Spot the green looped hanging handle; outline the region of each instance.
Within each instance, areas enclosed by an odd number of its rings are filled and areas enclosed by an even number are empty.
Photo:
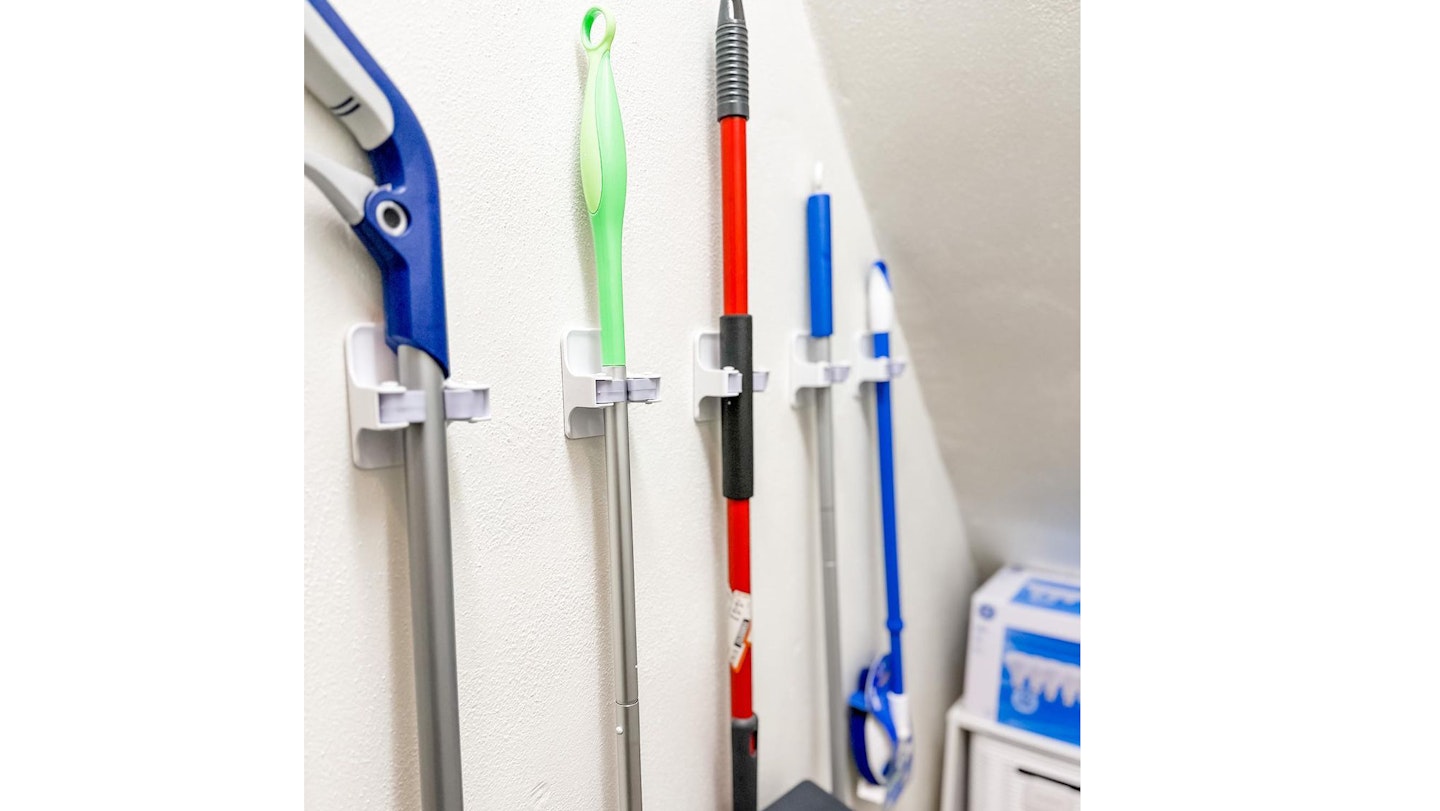
[[[624,317],[621,259],[621,243],[627,180],[624,134],[611,66],[610,48],[616,29],[614,17],[599,6],[586,11],[582,24],[582,42],[587,52],[588,60],[580,143],[582,185],[591,223],[597,265],[603,366],[625,366]],[[603,19],[605,27],[598,35],[595,26],[597,18]]]

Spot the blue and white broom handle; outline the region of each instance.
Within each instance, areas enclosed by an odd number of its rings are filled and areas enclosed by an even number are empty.
[[[894,693],[904,694],[903,663],[901,643],[902,619],[901,615],[895,490],[892,415],[890,382],[882,381],[875,384],[878,446],[887,603],[887,629],[890,635],[891,680],[890,687]],[[894,319],[894,306],[887,266],[878,260],[870,267],[867,282],[868,325],[873,335],[873,351],[876,358],[888,358],[890,353],[890,333]]]
[[[305,0],[305,87],[346,127],[369,156],[375,176],[373,180],[322,156],[306,152],[306,173],[353,228],[381,270],[387,344],[394,350],[405,344],[427,353],[448,376],[448,347],[443,282],[438,185],[433,157],[420,123],[397,88],[325,0]]]
[[[889,670],[886,699],[889,718],[897,742],[896,759],[891,765],[905,772],[909,770],[908,754],[902,767],[899,761],[899,746],[907,746],[913,735],[908,698],[905,692],[902,643],[903,621],[901,611],[898,552],[898,539],[894,465],[893,418],[890,381],[876,383],[876,407],[887,603],[887,629],[890,635]],[[894,304],[888,269],[884,262],[878,261],[871,266],[867,284],[868,315],[869,327],[873,334],[873,351],[877,358],[888,358],[890,354],[890,334],[894,320]],[[898,781],[888,792],[887,809],[908,781],[908,774],[895,773],[892,768],[887,781]]]

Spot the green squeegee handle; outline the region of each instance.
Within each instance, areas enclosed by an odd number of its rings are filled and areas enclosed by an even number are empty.
[[[602,365],[607,366],[625,366],[624,316],[621,259],[621,243],[627,180],[624,134],[611,66],[610,48],[616,29],[613,15],[598,6],[586,11],[582,24],[582,42],[587,52],[587,72],[580,143],[582,185],[592,228],[598,276],[599,307],[602,347]],[[597,18],[604,18],[604,32],[596,38],[594,28]]]

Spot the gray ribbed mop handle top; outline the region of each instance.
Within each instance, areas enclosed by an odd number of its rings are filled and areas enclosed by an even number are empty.
[[[722,0],[716,32],[716,67],[717,119],[738,116],[748,119],[749,111],[748,50],[748,34],[741,0]]]

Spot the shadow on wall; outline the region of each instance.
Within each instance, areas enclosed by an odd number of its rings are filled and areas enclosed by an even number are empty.
[[[891,261],[898,310],[913,361],[924,370],[923,393],[981,567],[991,571],[1007,560],[1064,568],[1078,567],[1080,558],[1080,168],[1079,3],[1074,0],[1004,3],[981,0],[912,4],[909,12],[863,0],[807,0],[806,7],[825,65],[852,159],[881,247]]]

